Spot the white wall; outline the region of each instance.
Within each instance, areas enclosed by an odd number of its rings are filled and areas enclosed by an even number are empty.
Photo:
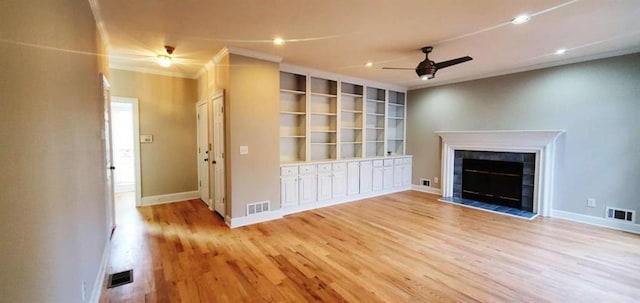
[[[104,159],[101,139],[102,111],[99,70],[105,66],[104,57],[94,55],[102,48],[88,1],[64,0],[26,1],[9,0],[0,4],[0,101],[0,158],[3,164],[0,172],[0,302],[81,302],[81,281],[86,283],[87,300],[91,293],[106,243],[106,215],[104,197]],[[87,52],[82,54],[64,50]]]
[[[554,208],[592,216],[604,217],[605,204],[640,211],[640,53],[624,56],[448,85],[409,91],[408,95],[407,134],[407,153],[413,155],[413,183],[417,184],[420,177],[432,178],[440,176],[440,139],[433,131],[477,130],[565,129],[566,133],[560,140],[558,168]],[[597,198],[597,208],[586,208],[587,197]]]

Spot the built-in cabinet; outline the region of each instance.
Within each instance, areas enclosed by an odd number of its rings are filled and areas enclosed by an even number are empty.
[[[405,156],[405,138],[406,92],[375,84],[358,83],[352,79],[344,81],[323,73],[318,73],[294,68],[280,71],[280,150],[281,172],[281,203],[284,214],[409,189],[411,185],[411,156]]]
[[[387,105],[386,143],[386,149],[388,154],[393,155],[403,155],[405,152],[405,134],[406,102],[405,93],[393,91],[390,90],[388,94],[389,99]]]
[[[411,171],[411,156],[402,156],[400,157],[387,157],[383,159],[324,162],[315,164],[285,164],[281,166],[281,205],[285,213],[289,213],[321,207],[388,193],[410,189]]]
[[[299,162],[306,161],[307,155],[307,76],[288,73],[280,73],[280,162]]]
[[[315,76],[310,73],[281,71],[280,76],[280,157],[281,163],[290,163],[356,159],[401,155],[405,155],[406,92],[399,91]]]

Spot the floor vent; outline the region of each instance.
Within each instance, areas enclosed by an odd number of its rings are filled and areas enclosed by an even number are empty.
[[[606,209],[606,217],[610,219],[619,220],[625,221],[630,223],[634,223],[635,215],[635,211],[616,208],[608,207]]]
[[[429,179],[424,178],[420,178],[420,183],[423,187],[424,186],[430,187],[430,184],[431,180]]]
[[[247,215],[252,215],[268,211],[270,210],[270,201],[260,201],[262,202],[258,202],[247,204]]]
[[[112,288],[127,284],[133,282],[133,269],[121,272],[109,275],[107,288]]]

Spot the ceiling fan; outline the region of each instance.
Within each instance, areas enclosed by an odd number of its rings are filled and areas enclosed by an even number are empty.
[[[426,80],[434,78],[437,71],[440,69],[472,60],[472,58],[468,56],[458,58],[437,63],[429,59],[428,54],[433,50],[433,46],[422,47],[422,52],[425,53],[425,60],[419,63],[416,68],[407,68],[387,67],[383,67],[383,69],[398,70],[415,70],[416,74],[423,80]]]

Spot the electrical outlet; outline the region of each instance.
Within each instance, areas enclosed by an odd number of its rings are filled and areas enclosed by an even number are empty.
[[[596,207],[596,199],[594,198],[588,198],[587,201],[587,207],[592,207],[590,208]]]
[[[81,296],[82,302],[85,302],[86,300],[86,282],[83,280],[81,283]]]
[[[240,155],[247,155],[249,152],[248,146],[240,146]]]
[[[433,181],[434,181],[435,184],[438,184],[439,180],[439,178],[438,177],[434,177]]]

